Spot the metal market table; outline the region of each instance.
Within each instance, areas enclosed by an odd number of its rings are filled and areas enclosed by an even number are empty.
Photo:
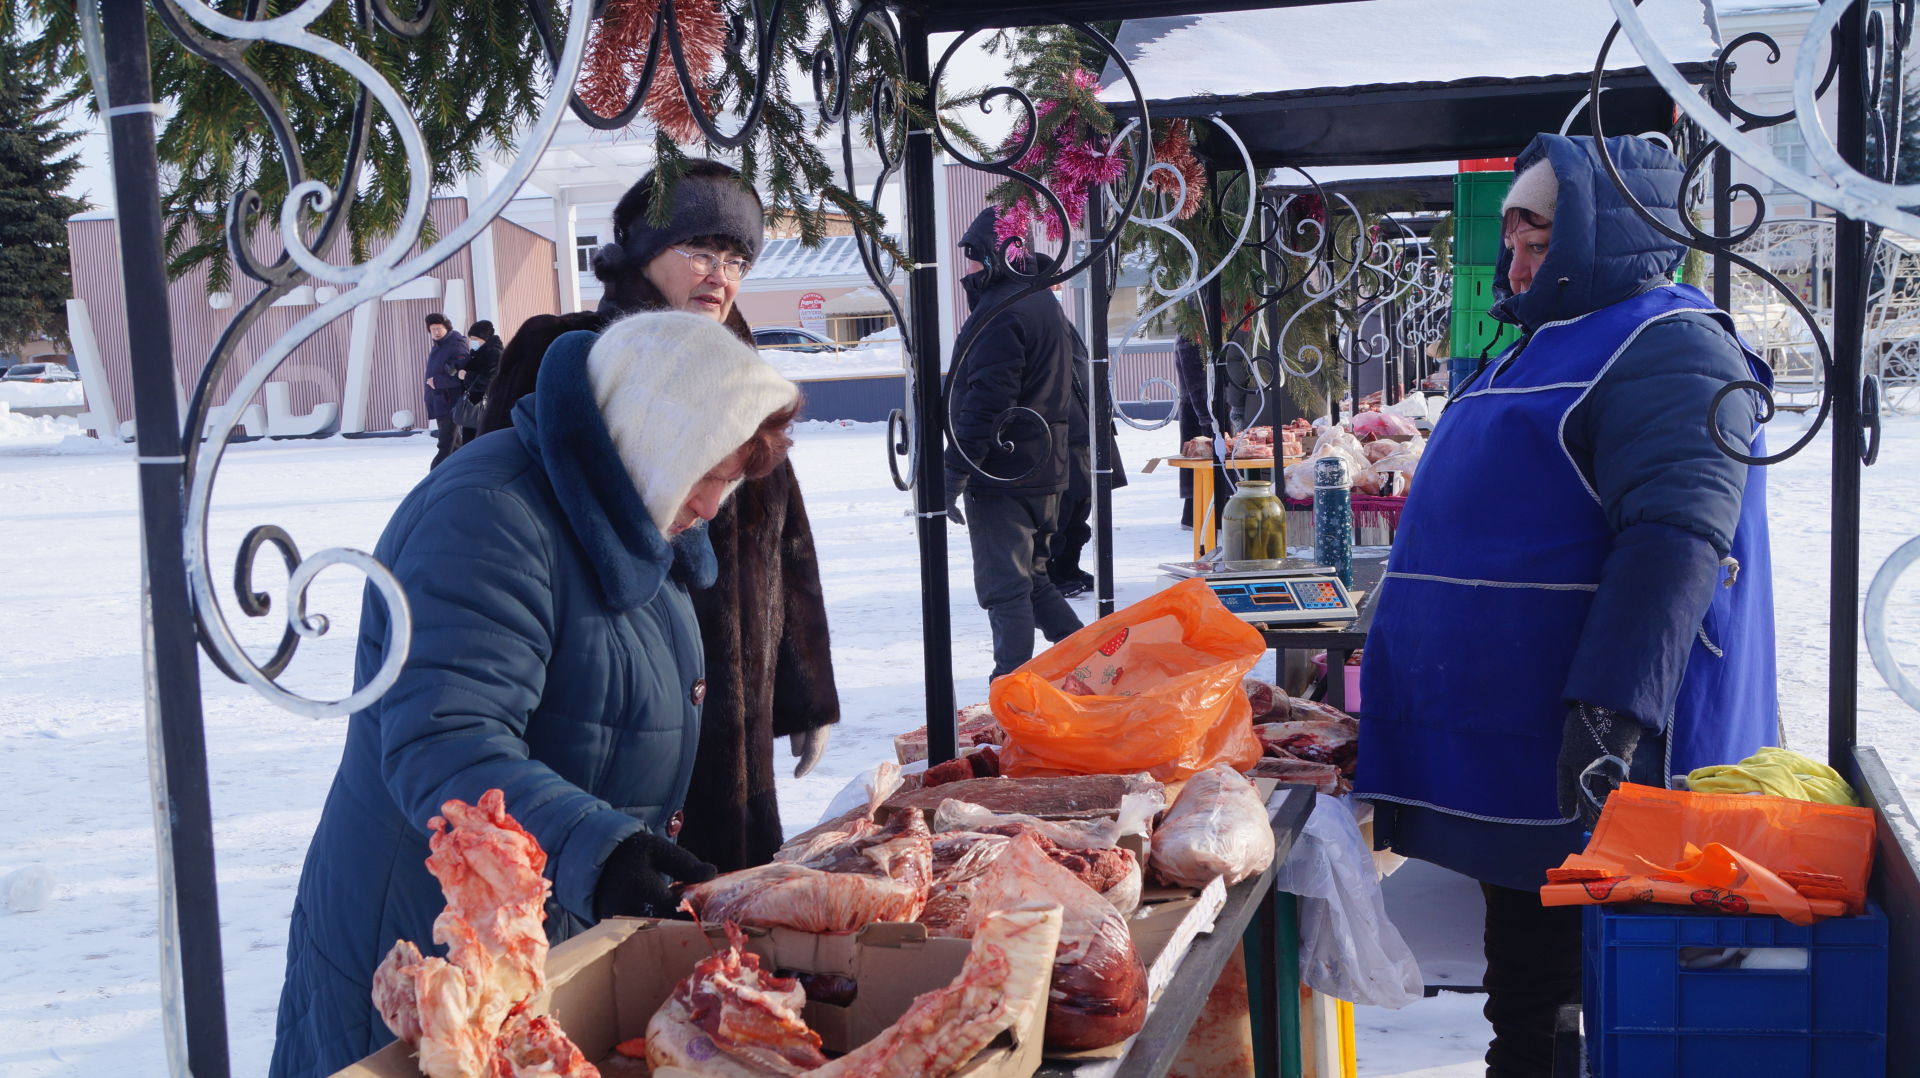
[[[1161,1078],[1172,1066],[1213,987],[1236,949],[1246,940],[1250,1010],[1259,1076],[1282,1075],[1290,1044],[1297,1068],[1298,1012],[1278,1004],[1297,997],[1297,942],[1293,896],[1277,894],[1272,884],[1279,865],[1285,861],[1314,806],[1315,788],[1300,784],[1283,784],[1285,796],[1271,818],[1276,853],[1267,870],[1230,888],[1211,932],[1197,937],[1124,1056],[1117,1060],[1045,1063],[1036,1073],[1043,1078],[1075,1078],[1084,1073],[1110,1074],[1114,1078]]]

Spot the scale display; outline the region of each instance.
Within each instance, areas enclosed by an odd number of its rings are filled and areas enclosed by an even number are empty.
[[[1359,614],[1339,578],[1332,576],[1291,576],[1279,579],[1238,578],[1206,580],[1207,585],[1228,610],[1250,623],[1268,625],[1301,624],[1354,620]]]

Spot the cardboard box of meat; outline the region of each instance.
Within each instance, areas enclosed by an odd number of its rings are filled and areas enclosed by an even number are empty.
[[[699,962],[728,946],[724,930],[685,922],[616,918],[602,923],[550,951],[544,1009],[606,1078],[653,1074],[659,1078],[701,1078],[702,1071],[670,1067],[649,1071],[643,1059],[621,1056],[615,1047],[645,1036],[650,1022]],[[901,1019],[917,996],[946,987],[961,973],[972,946],[970,940],[930,938],[918,924],[874,924],[854,935],[817,935],[782,929],[747,929],[745,949],[759,956],[761,967],[770,972],[796,974],[808,996],[801,1015],[829,1054],[839,1054],[875,1039]],[[1016,1029],[992,1043],[954,1073],[969,1078],[1027,1078],[1040,1064],[1045,1007],[1033,1007]],[[407,1045],[396,1043],[337,1073],[334,1078],[418,1078],[419,1067]]]

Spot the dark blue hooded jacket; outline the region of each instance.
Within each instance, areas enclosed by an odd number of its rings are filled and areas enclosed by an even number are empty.
[[[1712,399],[1724,385],[1751,377],[1746,357],[1725,326],[1712,314],[1674,313],[1634,334],[1565,416],[1558,439],[1603,513],[1612,538],[1578,638],[1565,644],[1573,659],[1560,697],[1613,708],[1633,716],[1649,730],[1634,761],[1636,781],[1663,782],[1664,728],[1740,519],[1749,468],[1721,453],[1707,428]],[[1590,139],[1539,135],[1515,164],[1520,171],[1543,159],[1551,161],[1559,186],[1552,241],[1528,291],[1514,296],[1505,284],[1512,255],[1504,250],[1497,266],[1495,316],[1521,326],[1526,335],[1466,386],[1469,392],[1506,371],[1525,372],[1532,335],[1543,327],[1605,310],[1665,284],[1685,250],[1635,214],[1608,178]],[[1528,826],[1381,799],[1377,838],[1402,853],[1443,864],[1487,882],[1521,888],[1539,887],[1542,870],[1579,846],[1579,825]],[[1614,138],[1607,144],[1630,190],[1661,219],[1676,228],[1682,168],[1671,154],[1637,138]],[[1742,445],[1753,435],[1752,399],[1737,393],[1721,406],[1721,426],[1731,444]],[[1497,626],[1487,626],[1485,639],[1457,641],[1460,648],[1501,649]],[[1359,790],[1368,788],[1367,746],[1363,744]],[[1368,661],[1387,661],[1385,646],[1368,650]]]
[[[595,335],[574,332],[556,342],[542,365],[536,393],[520,401],[511,428],[482,437],[423,480],[398,507],[374,552],[404,587],[413,620],[412,644],[399,680],[377,703],[351,716],[342,760],[304,867],[294,908],[271,1074],[285,1078],[325,1076],[394,1039],[371,1004],[371,974],[397,939],[408,939],[433,954],[432,925],[445,902],[427,868],[427,822],[448,798],[474,802],[491,787],[504,790],[507,810],[541,842],[553,886],[546,928],[555,943],[591,924],[594,889],[606,857],[621,840],[643,828],[660,828],[685,796],[698,736],[702,646],[687,587],[711,584],[716,564],[703,527],[669,542],[658,532],[620,460],[591,391],[584,364]],[[388,645],[389,612],[369,588],[363,608],[355,677],[362,685],[377,671]]]

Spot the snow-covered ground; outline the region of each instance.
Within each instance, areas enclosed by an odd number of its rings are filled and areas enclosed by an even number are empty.
[[[0,874],[42,865],[55,884],[45,908],[0,916],[0,1074],[19,1076],[164,1073],[158,1017],[155,870],[142,708],[137,507],[131,449],[75,437],[72,419],[27,421],[0,413],[0,649],[0,812],[7,822]],[[845,718],[821,767],[804,780],[781,779],[782,812],[789,825],[807,826],[850,776],[890,752],[890,736],[921,723],[920,576],[908,498],[889,483],[880,427],[812,425],[800,432],[795,454],[819,543]],[[340,721],[296,719],[203,666],[235,1074],[262,1074],[269,1054],[290,903],[301,860],[340,750]],[[424,473],[432,444],[415,438],[246,444],[226,454],[210,531],[220,577],[247,529],[266,522],[284,526],[307,553],[338,545],[370,549],[395,503]],[[1771,491],[1780,615],[1783,706],[1790,745],[1819,755],[1825,738],[1827,437],[1774,471]],[[1363,1007],[1357,1019],[1361,1075],[1376,1078],[1477,1076],[1485,1035],[1477,997],[1445,994],[1396,1013]],[[1156,590],[1155,563],[1184,554],[1190,540],[1177,525],[1176,472],[1162,468],[1116,494],[1117,569],[1123,603]],[[1869,575],[1898,543],[1920,532],[1920,419],[1890,419],[1880,464],[1869,472],[1863,562]],[[361,580],[334,570],[317,582],[308,607],[333,619],[332,633],[303,647],[286,682],[312,696],[347,690]],[[1910,795],[1920,795],[1920,723],[1862,664],[1861,738],[1877,746]],[[990,658],[986,620],[972,600],[966,539],[954,531],[948,563],[960,700],[982,700]],[[1123,456],[1134,464],[1173,448],[1173,433],[1122,433]],[[256,584],[279,598],[284,575],[269,555]],[[1920,614],[1895,626],[1911,657],[1920,641]],[[246,625],[245,639],[265,650],[278,628]],[[1805,420],[1785,416],[1774,424],[1781,443]]]

